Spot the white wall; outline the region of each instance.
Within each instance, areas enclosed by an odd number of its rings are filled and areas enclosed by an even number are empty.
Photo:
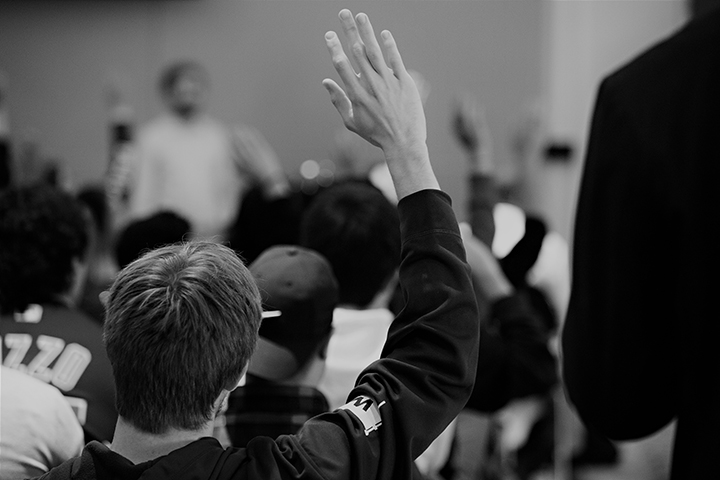
[[[545,0],[542,92],[544,127],[543,141],[568,140],[576,147],[574,158],[567,164],[547,164],[538,156],[526,171],[531,186],[527,201],[528,205],[544,213],[552,225],[570,239],[575,203],[596,92],[602,78],[681,26],[686,22],[688,12],[685,0]]]

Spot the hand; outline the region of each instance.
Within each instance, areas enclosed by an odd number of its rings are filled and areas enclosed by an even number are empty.
[[[262,186],[267,198],[284,197],[289,191],[289,186],[279,159],[276,153],[265,137],[255,128],[245,125],[238,125],[233,128],[233,141],[238,157],[242,161],[241,168],[248,168],[250,172]]]
[[[485,113],[473,97],[468,96],[456,102],[453,123],[453,131],[460,144],[467,152],[473,168],[478,172],[489,173],[494,167],[492,155],[492,141]]]
[[[332,57],[333,64],[343,83],[344,89],[331,79],[324,79],[323,84],[330,94],[331,100],[341,116],[346,127],[371,143],[383,149],[399,198],[422,189],[439,188],[430,164],[426,143],[426,123],[420,94],[415,83],[405,67],[394,39],[388,30],[381,33],[383,48],[387,57],[386,61],[369,20],[363,12],[354,19],[350,11],[343,9],[339,15],[351,52],[360,73],[355,72],[335,32],[329,31],[325,36],[326,43]]]

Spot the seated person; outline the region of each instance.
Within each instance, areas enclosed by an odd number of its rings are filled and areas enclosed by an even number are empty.
[[[327,344],[330,337],[333,311],[337,303],[338,293],[337,283],[327,260],[315,252],[301,247],[289,246],[277,246],[267,250],[250,265],[249,269],[260,290],[263,304],[263,319],[259,333],[258,344],[249,364],[245,385],[231,393],[226,414],[226,427],[233,446],[246,446],[249,440],[260,435],[276,437],[282,434],[294,434],[311,417],[330,411],[327,401],[317,387],[324,370]]]
[[[162,211],[143,219],[136,220],[127,225],[119,235],[115,247],[115,255],[118,266],[122,268],[141,256],[145,251],[184,240],[190,233],[190,225],[188,221],[173,212],[167,211]]]
[[[302,213],[314,196],[293,190],[282,196],[268,197],[262,187],[257,186],[249,190],[242,200],[236,220],[231,226],[228,232],[228,245],[234,250],[249,264],[268,248],[278,245],[298,245],[300,224]]]
[[[65,398],[56,388],[17,370],[2,366],[0,375],[1,395],[0,423],[2,430],[0,437],[0,480],[13,480],[44,474],[52,468],[79,454],[84,444],[83,431],[74,412]]]
[[[347,126],[384,149],[398,193],[403,262],[399,274],[407,306],[393,322],[381,359],[364,369],[346,405],[308,421],[296,435],[254,438],[245,448],[223,448],[211,435],[214,416],[244,374],[256,343],[262,314],[260,293],[249,272],[231,249],[213,242],[198,242],[155,249],[120,272],[108,295],[104,342],[113,365],[119,417],[114,439],[110,447],[91,441],[80,456],[50,471],[44,479],[79,478],[178,478],[189,474],[220,479],[233,478],[270,479],[290,478],[352,480],[368,479],[383,480],[410,478],[415,459],[459,412],[470,394],[476,367],[478,340],[477,308],[459,231],[449,197],[440,190],[429,159],[423,111],[417,88],[404,67],[392,35],[382,32],[382,52],[366,15],[340,11],[340,18],[351,45],[364,44],[365,55],[354,55],[365,81],[373,82],[373,88],[359,81],[335,32],[326,33],[325,40],[345,89],[329,78],[323,82]]]
[[[88,439],[111,441],[116,417],[111,367],[102,345],[102,327],[98,322],[75,307],[83,286],[86,269],[89,225],[80,204],[70,195],[49,186],[37,185],[7,189],[0,194],[0,333],[3,339],[2,350],[3,364],[31,375],[55,386],[61,390],[73,407]]]
[[[318,388],[326,395],[333,409],[345,403],[359,373],[368,365],[379,358],[394,314],[388,308],[389,301],[395,289],[400,256],[400,230],[397,210],[378,189],[367,183],[356,181],[346,181],[331,186],[315,198],[304,215],[301,225],[301,244],[318,252],[329,260],[339,285],[339,304],[333,315],[333,332],[328,348],[325,373]]]
[[[470,264],[483,257],[481,268],[472,270],[487,273],[494,270],[498,278],[511,287],[504,294],[492,299],[483,287],[478,289],[478,302],[481,307],[481,346],[476,386],[466,409],[492,414],[491,445],[496,448],[495,457],[513,457],[509,468],[522,477],[548,465],[554,453],[552,398],[553,388],[557,383],[557,363],[551,349],[553,337],[565,307],[563,293],[569,290],[567,246],[557,233],[548,231],[542,219],[524,213],[518,206],[501,202],[489,129],[481,109],[471,97],[457,105],[453,119],[455,136],[469,159],[470,200],[469,207],[470,226],[463,231]],[[461,447],[457,451],[468,450],[469,456],[454,464],[461,479],[466,472],[475,471],[480,464],[492,464],[470,448]],[[456,444],[469,440],[479,447],[487,442],[487,438],[456,439]],[[489,435],[475,427],[471,435]],[[489,269],[487,261],[500,265]],[[483,280],[475,275],[476,286]],[[460,427],[459,432],[472,430]]]

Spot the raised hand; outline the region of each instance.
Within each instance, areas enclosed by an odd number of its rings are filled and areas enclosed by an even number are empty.
[[[493,160],[492,141],[485,113],[474,97],[467,96],[456,101],[452,126],[455,136],[468,155],[473,170],[484,173],[492,172],[494,165]]]
[[[352,58],[358,71],[354,69],[336,33],[332,31],[326,33],[325,38],[334,66],[342,81],[343,87],[331,79],[324,79],[323,84],[330,94],[331,100],[341,116],[346,127],[373,144],[383,148],[399,199],[420,189],[439,188],[430,164],[426,141],[426,123],[420,94],[414,80],[405,68],[393,36],[386,30],[381,33],[382,50],[367,16],[362,12],[354,18],[349,10],[343,9],[339,16]]]

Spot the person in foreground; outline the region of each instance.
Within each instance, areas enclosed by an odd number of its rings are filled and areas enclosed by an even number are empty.
[[[360,72],[358,77],[334,32],[327,32],[325,40],[345,89],[332,80],[323,81],[346,126],[383,149],[398,193],[402,244],[400,279],[407,305],[392,325],[382,358],[362,372],[346,406],[309,420],[296,435],[254,438],[245,448],[224,448],[211,436],[215,414],[246,369],[256,341],[261,317],[260,294],[246,267],[230,249],[219,244],[196,242],[160,248],[133,262],[122,271],[109,291],[104,337],[114,371],[119,418],[113,443],[108,447],[92,441],[78,458],[64,463],[41,478],[51,479],[70,478],[221,478],[410,479],[413,461],[461,410],[473,388],[478,346],[478,313],[461,238],[448,196],[440,191],[427,154],[425,120],[417,88],[404,67],[393,37],[387,31],[381,34],[387,65],[366,15],[342,10],[339,15]]]
[[[713,229],[718,225],[720,158],[718,143],[720,128],[720,10],[716,7],[607,77],[599,86],[576,215],[571,299],[563,334],[563,372],[567,395],[585,423],[614,441],[644,438],[676,420],[671,479],[717,478],[720,417],[720,367],[717,345],[720,330],[716,310],[720,257]]]

